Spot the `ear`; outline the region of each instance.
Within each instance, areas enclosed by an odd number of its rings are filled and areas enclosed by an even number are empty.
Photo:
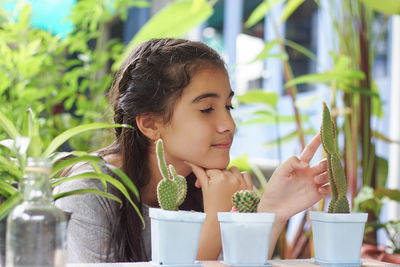
[[[162,117],[151,114],[147,114],[145,115],[141,115],[136,117],[136,122],[137,126],[142,133],[148,138],[151,140],[156,141],[161,136],[160,132],[162,123]]]

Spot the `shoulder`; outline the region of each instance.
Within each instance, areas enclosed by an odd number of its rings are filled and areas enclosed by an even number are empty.
[[[96,218],[95,220],[99,222],[99,218],[107,221],[114,217],[117,209],[119,208],[119,203],[115,201],[94,193],[95,191],[107,192],[115,195],[117,192],[108,185],[106,189],[104,185],[99,179],[91,179],[89,174],[88,178],[80,179],[74,179],[63,182],[54,188],[53,193],[55,195],[61,193],[71,193],[71,195],[65,196],[60,198],[55,201],[56,206],[67,212],[73,213],[72,217],[85,217],[89,219],[92,218]],[[87,163],[80,163],[73,166],[66,178],[70,178],[85,173],[94,173],[95,171],[91,165]],[[101,171],[111,175],[106,167],[101,166]]]

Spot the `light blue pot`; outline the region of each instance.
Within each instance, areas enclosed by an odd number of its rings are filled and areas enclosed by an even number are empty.
[[[312,228],[316,263],[327,266],[361,266],[360,255],[365,225],[368,217],[368,213],[330,213],[314,211],[310,211],[310,218],[312,222]]]
[[[180,265],[187,266],[196,265],[196,258],[202,225],[205,219],[206,215],[205,213],[185,211],[169,211],[156,208],[149,208],[149,215],[151,219],[151,233],[152,261],[154,265]]]
[[[268,258],[271,230],[275,215],[272,213],[249,213],[227,212],[218,212],[218,219],[220,223],[222,242],[224,260],[224,264],[232,266],[264,266],[268,265]]]

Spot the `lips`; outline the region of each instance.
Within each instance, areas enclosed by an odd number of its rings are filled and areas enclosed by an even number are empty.
[[[230,142],[226,142],[222,143],[212,144],[212,147],[222,149],[230,149],[232,143]]]

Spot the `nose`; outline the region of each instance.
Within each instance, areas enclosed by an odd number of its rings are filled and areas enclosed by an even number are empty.
[[[234,133],[236,126],[234,121],[229,111],[222,113],[217,122],[217,130],[219,133],[223,133],[227,132]]]

